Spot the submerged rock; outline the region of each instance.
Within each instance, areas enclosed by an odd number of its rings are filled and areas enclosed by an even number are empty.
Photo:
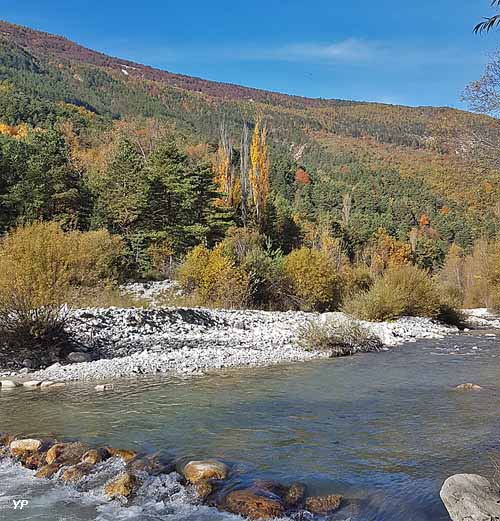
[[[328,495],[326,496],[316,496],[307,498],[305,504],[306,509],[312,513],[320,515],[325,515],[333,512],[339,508],[341,504],[343,499],[341,495]]]
[[[284,506],[277,496],[272,497],[268,497],[248,488],[247,490],[237,490],[229,493],[224,499],[222,503],[222,507],[229,512],[246,517],[251,520],[270,519],[283,516],[285,512]]]
[[[83,477],[87,475],[91,472],[93,465],[86,463],[80,463],[80,464],[68,467],[62,474],[61,479],[66,482],[70,482],[74,483],[80,481]]]
[[[103,448],[104,449],[91,449],[86,452],[81,459],[81,463],[85,463],[89,464],[94,465],[111,457],[111,455],[107,449]]]
[[[175,464],[171,461],[166,461],[157,455],[153,455],[134,459],[127,464],[126,469],[131,472],[144,472],[155,477],[161,474],[169,474],[175,471]]]
[[[444,483],[440,492],[440,496],[450,516],[453,521],[490,521],[500,519],[500,495],[488,480],[482,476],[470,474],[460,474],[449,477]]]
[[[131,461],[137,457],[137,453],[135,451],[122,449],[117,449],[110,447],[106,447],[105,450],[109,453],[111,457],[116,457],[120,458],[126,463],[130,462]]]
[[[111,499],[119,497],[125,497],[127,498],[131,496],[135,489],[137,484],[137,479],[134,475],[127,472],[124,472],[117,477],[106,485],[104,490],[106,495]]]
[[[294,507],[300,506],[304,502],[306,493],[306,486],[301,483],[293,483],[287,490],[283,498],[287,506]]]
[[[181,472],[187,481],[193,483],[197,483],[198,481],[211,479],[222,480],[226,479],[229,473],[229,467],[222,462],[215,460],[200,460],[198,461],[190,461],[182,468]]]

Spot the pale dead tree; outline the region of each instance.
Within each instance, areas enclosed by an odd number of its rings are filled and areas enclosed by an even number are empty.
[[[224,194],[224,202],[227,207],[235,207],[237,195],[235,171],[233,165],[233,141],[227,130],[225,119],[222,119],[219,130],[219,146],[216,159],[216,181],[220,191]]]
[[[250,193],[250,186],[248,174],[249,170],[249,128],[246,120],[243,125],[240,148],[240,175],[241,197],[241,212],[243,224],[246,228],[248,220],[248,200]]]
[[[415,227],[410,230],[409,237],[409,241],[412,253],[415,253],[416,251],[419,233],[418,228]]]
[[[348,228],[350,220],[351,213],[352,207],[352,190],[351,192],[347,192],[343,195],[342,202],[343,200],[342,209],[342,224],[344,228]]]

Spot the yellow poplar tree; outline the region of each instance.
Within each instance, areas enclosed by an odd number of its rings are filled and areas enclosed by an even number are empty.
[[[264,213],[270,189],[270,185],[269,178],[270,170],[269,149],[267,141],[267,127],[262,125],[260,118],[256,123],[250,148],[250,158],[251,164],[249,174],[249,178],[253,202],[255,207],[257,222],[259,226],[263,224],[264,218]]]

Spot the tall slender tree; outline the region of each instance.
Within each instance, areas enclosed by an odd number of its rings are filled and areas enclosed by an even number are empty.
[[[248,223],[248,202],[250,193],[249,172],[249,130],[247,121],[245,121],[243,125],[240,148],[240,180],[241,202],[241,216],[243,224],[246,227]]]
[[[249,178],[253,202],[255,207],[257,225],[262,228],[265,220],[265,211],[270,189],[269,175],[270,169],[269,149],[267,141],[267,128],[259,118],[255,125],[250,151],[250,157],[251,163],[249,173]]]

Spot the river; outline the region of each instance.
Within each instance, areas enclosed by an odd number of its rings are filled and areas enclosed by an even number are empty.
[[[472,472],[493,476],[492,456],[500,446],[499,339],[475,334],[409,344],[384,352],[346,358],[256,369],[236,370],[185,379],[164,376],[146,379],[117,381],[113,392],[97,393],[90,384],[74,384],[62,389],[5,391],[0,394],[0,429],[24,435],[45,435],[74,438],[91,443],[151,451],[161,450],[175,457],[217,457],[236,464],[244,476],[304,482],[313,493],[341,493],[347,500],[347,507],[331,518],[373,521],[445,521],[449,519],[438,495],[443,480],[453,473]],[[240,519],[209,508],[193,505],[186,491],[171,478],[163,483],[153,483],[129,508],[106,502],[91,486],[82,492],[71,487],[32,478],[32,472],[3,461],[0,465],[0,519],[50,521],[129,520],[210,521]],[[466,381],[481,384],[483,391],[456,392],[453,387]],[[171,489],[171,500],[159,502],[155,486]],[[13,509],[13,498],[30,501],[24,509]]]

